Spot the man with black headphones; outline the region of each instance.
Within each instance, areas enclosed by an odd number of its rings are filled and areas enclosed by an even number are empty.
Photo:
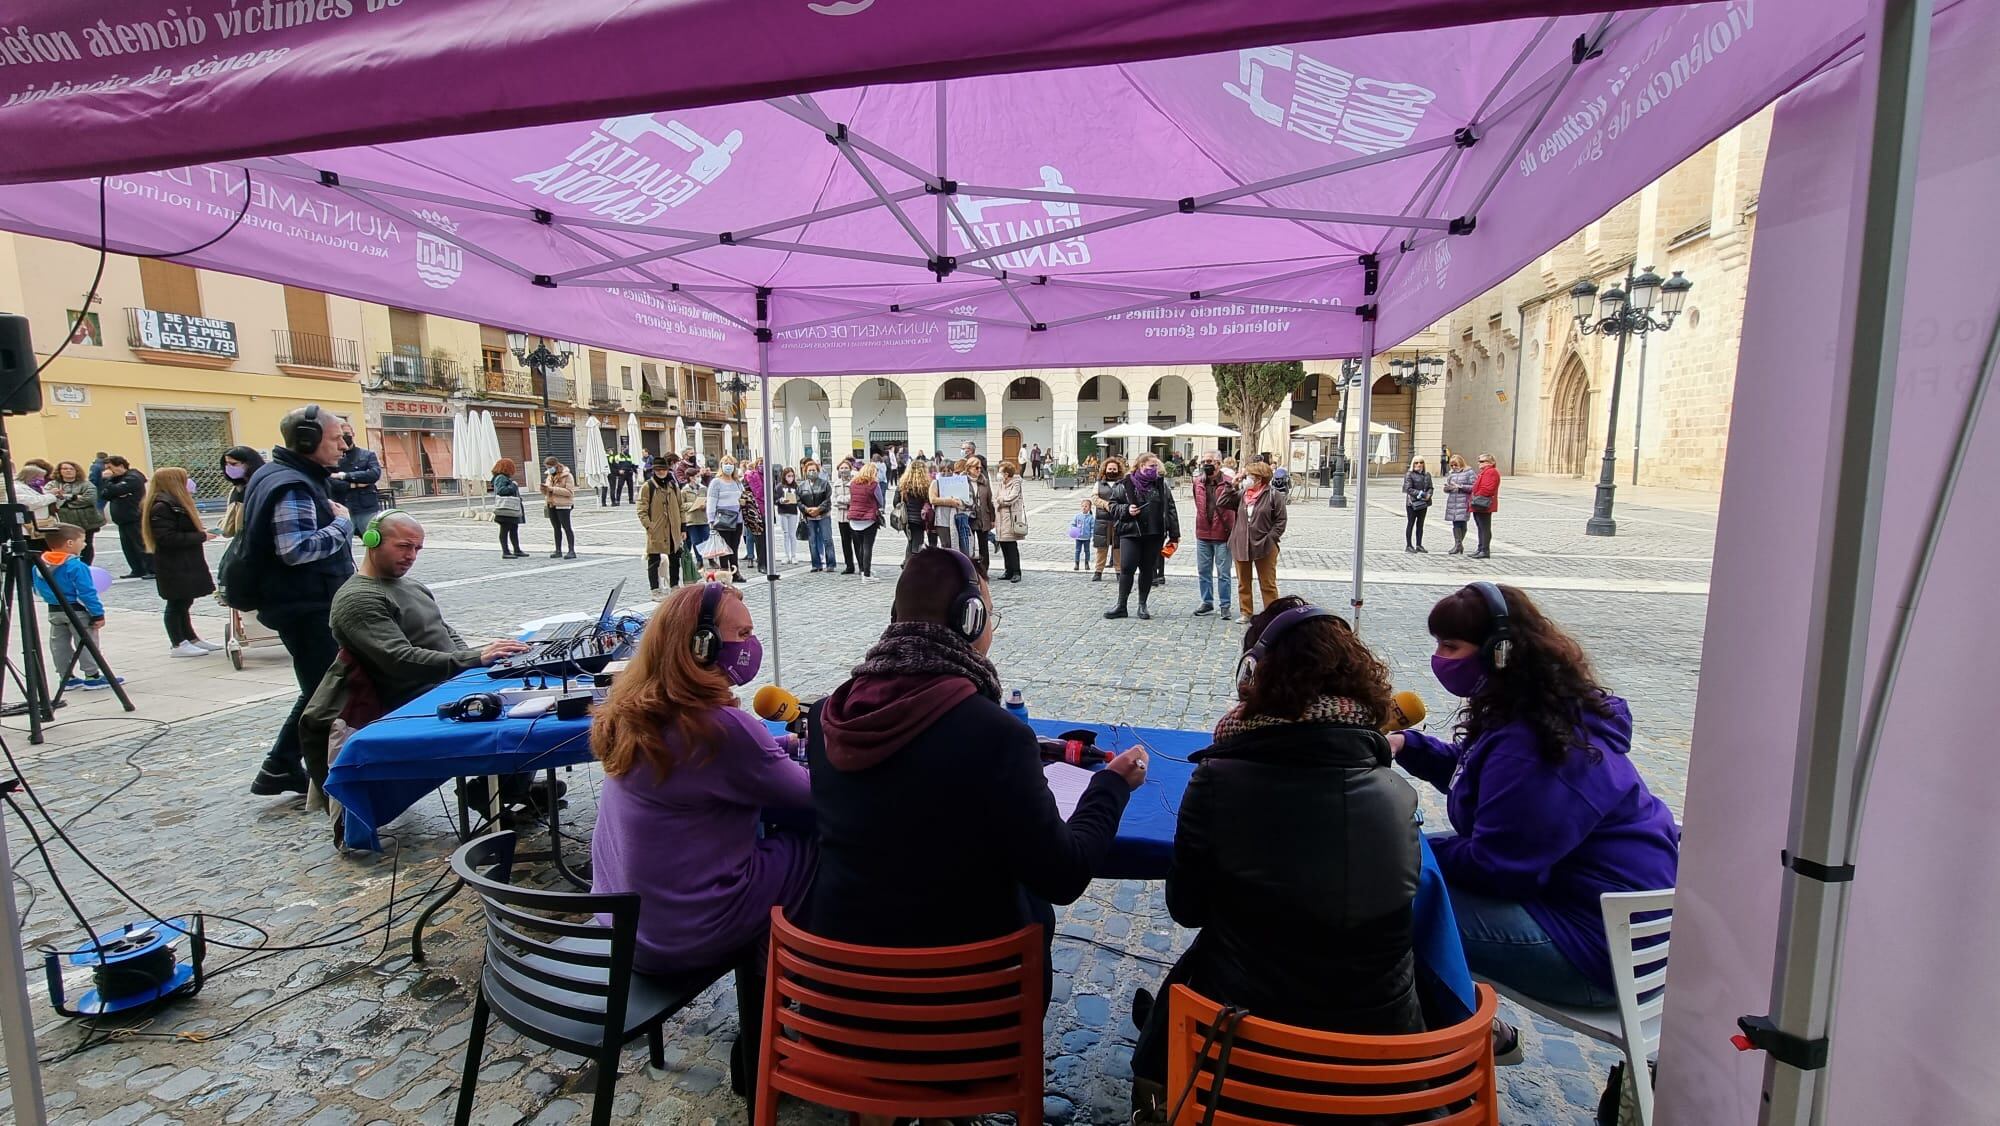
[[[357,573],[344,582],[330,603],[329,626],[341,654],[324,674],[300,719],[300,736],[306,769],[314,786],[323,783],[331,757],[334,720],[355,729],[457,674],[525,651],[527,646],[515,640],[495,641],[481,648],[471,648],[445,620],[430,589],[408,576],[425,544],[424,528],[411,514],[389,508],[372,519],[360,536],[365,553]],[[364,707],[358,687],[365,684],[372,692]]]
[[[805,921],[812,933],[838,941],[894,946],[950,945],[1002,937],[1033,921],[1053,932],[1053,905],[1080,898],[1106,856],[1131,793],[1146,779],[1147,755],[1142,747],[1122,752],[1090,780],[1070,817],[1063,819],[1044,777],[1036,733],[1002,706],[999,674],[988,658],[996,620],[986,582],[963,553],[928,547],[909,558],[898,581],[891,623],[846,683],[811,711],[806,747],[822,850]]]
[[[309,789],[297,727],[302,712],[338,652],[328,618],[334,596],[355,569],[349,545],[353,525],[347,508],[330,498],[329,479],[345,448],[340,420],[315,403],[290,411],[280,422],[281,445],[273,450],[272,460],[254,475],[245,496],[243,530],[223,569],[223,585],[233,608],[256,611],[262,624],[277,632],[292,660],[300,694],[251,786],[251,793],[266,796]]]

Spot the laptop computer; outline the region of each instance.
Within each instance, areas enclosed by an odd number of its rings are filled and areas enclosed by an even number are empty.
[[[621,579],[612,589],[598,617],[593,620],[589,619],[559,623],[540,629],[533,635],[521,640],[531,645],[565,641],[590,633],[609,631],[616,623],[616,613],[626,581]]]

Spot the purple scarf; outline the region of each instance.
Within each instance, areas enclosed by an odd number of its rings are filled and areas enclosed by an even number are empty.
[[[1145,502],[1160,477],[1160,472],[1157,467],[1149,464],[1133,474],[1131,479],[1134,483],[1136,496],[1141,503]]]

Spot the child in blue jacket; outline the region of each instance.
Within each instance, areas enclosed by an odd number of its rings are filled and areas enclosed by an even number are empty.
[[[97,641],[106,615],[89,567],[77,553],[86,539],[82,528],[69,524],[60,524],[45,534],[47,548],[40,556],[54,578],[56,587],[79,614],[88,620],[93,642]],[[87,647],[81,651],[68,615],[63,612],[54,591],[38,569],[33,580],[37,592],[49,606],[48,637],[56,673],[64,677],[63,686],[70,689],[99,690],[110,686]],[[81,678],[71,675],[73,658],[85,675]]]
[[[1086,498],[1080,501],[1080,513],[1073,518],[1067,535],[1074,541],[1074,570],[1080,571],[1088,558],[1095,533],[1096,520],[1090,498]]]

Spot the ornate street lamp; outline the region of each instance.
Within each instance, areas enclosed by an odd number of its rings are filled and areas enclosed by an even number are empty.
[[[539,387],[542,404],[542,426],[538,441],[540,456],[547,457],[552,423],[548,381],[550,371],[560,371],[570,363],[574,355],[576,345],[563,341],[554,341],[542,336],[531,337],[523,333],[514,332],[506,334],[508,346],[519,362],[532,372]]]
[[[740,373],[728,372],[728,379],[718,379],[717,387],[719,392],[730,392],[735,398],[735,417],[739,430],[743,429],[743,398],[746,392],[753,389],[756,385],[744,379]],[[748,434],[742,434],[741,439],[745,450],[748,446]],[[730,450],[730,454],[741,457],[736,450]]]
[[[1582,335],[1615,335],[1617,339],[1606,442],[1592,515],[1586,526],[1587,535],[1610,536],[1617,534],[1613,511],[1615,488],[1615,440],[1627,340],[1630,336],[1669,331],[1684,307],[1693,283],[1678,270],[1664,281],[1650,266],[1636,276],[1629,265],[1623,288],[1615,286],[1601,293],[1588,277],[1579,280],[1571,289],[1576,326]]]
[[[1361,366],[1358,360],[1341,360],[1342,368],[1341,373],[1336,382],[1340,395],[1332,470],[1332,488],[1328,507],[1337,508],[1347,508],[1347,499],[1344,492],[1346,477],[1346,459],[1344,453],[1344,443],[1348,406],[1348,390],[1361,381]]]

